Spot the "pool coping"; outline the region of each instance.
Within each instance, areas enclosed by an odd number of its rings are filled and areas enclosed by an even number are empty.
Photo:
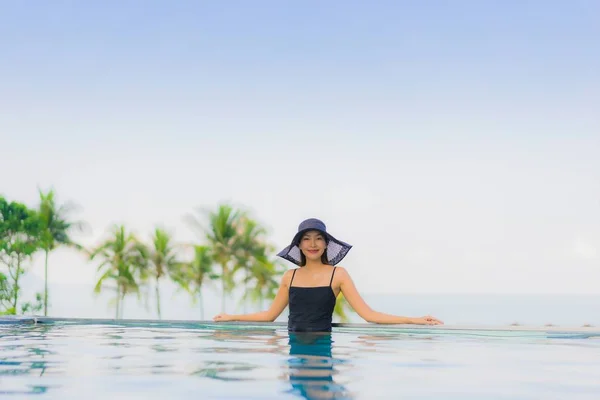
[[[61,323],[111,325],[178,325],[212,327],[239,326],[252,327],[271,327],[282,328],[288,325],[284,322],[245,322],[241,321],[223,322],[216,322],[209,320],[172,320],[138,319],[89,318],[46,317],[39,316],[0,316],[0,325],[21,325]],[[482,325],[478,326],[468,325],[429,325],[395,324],[347,323],[332,323],[334,328],[366,329],[405,330],[416,330],[467,331],[505,331],[515,332],[522,331],[555,333],[559,332],[596,333],[600,334],[600,327],[590,326],[575,327],[571,326],[538,326],[518,325],[502,326]]]

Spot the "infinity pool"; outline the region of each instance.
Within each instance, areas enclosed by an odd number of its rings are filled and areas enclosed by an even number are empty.
[[[1,397],[76,399],[90,398],[155,399],[193,398],[198,399],[351,399],[595,399],[600,399],[600,332],[592,328],[576,330],[544,329],[481,329],[442,327],[339,326],[326,335],[289,335],[282,324],[241,325],[181,322],[61,320],[7,320],[0,322],[0,393]]]

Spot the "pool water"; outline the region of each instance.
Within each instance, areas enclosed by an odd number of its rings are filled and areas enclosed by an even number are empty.
[[[47,321],[43,323],[0,323],[0,396],[12,398],[37,398],[78,399],[84,398],[153,399],[193,398],[204,399],[389,399],[600,399],[600,333],[594,331],[455,329],[443,327],[336,327],[331,334],[288,334],[284,326],[267,324],[252,326],[237,324],[131,322]]]

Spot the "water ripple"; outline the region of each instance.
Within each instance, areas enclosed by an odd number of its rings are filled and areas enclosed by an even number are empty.
[[[534,335],[503,337],[474,332],[464,335],[430,332],[426,334],[394,333],[389,331],[340,329],[331,334],[289,334],[282,328],[170,327],[158,324],[139,326],[46,324],[0,326],[0,394],[48,396],[64,399],[79,398],[83,390],[103,398],[113,395],[146,397],[151,399],[197,396],[200,392],[202,398],[253,398],[262,399],[303,398],[310,399],[333,398],[355,398],[360,399],[408,397],[462,399],[488,398],[493,399],[529,399],[548,398],[593,399],[600,390],[600,341],[574,335],[569,337]]]

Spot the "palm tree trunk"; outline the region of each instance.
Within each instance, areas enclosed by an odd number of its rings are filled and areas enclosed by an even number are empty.
[[[245,275],[244,289],[246,294],[248,291],[248,281],[250,273],[248,266],[244,267]],[[248,300],[244,301],[243,307],[244,313],[247,313],[247,306]]]
[[[221,312],[225,314],[225,309],[226,303],[225,305],[226,289],[226,282],[227,276],[226,278],[227,269],[225,264],[222,264],[222,278],[221,276],[222,282],[222,297],[221,301],[222,301],[221,308]]]
[[[17,267],[16,274],[14,279],[13,298],[13,305],[12,303],[14,314],[17,315],[17,308],[19,291],[19,287],[18,282],[20,277],[21,267],[20,268],[21,262],[21,257],[19,254],[17,257]]]
[[[156,302],[158,318],[160,321],[161,317],[160,296],[159,285],[159,279],[157,276],[156,281],[156,285],[155,289],[156,297]]]
[[[44,299],[44,316],[47,316],[48,304],[48,262],[49,252],[46,248],[45,253],[45,270],[44,268],[45,274],[45,280]]]
[[[120,319],[124,318],[123,317],[124,301],[125,294],[125,290],[123,287],[122,294],[120,302]]]
[[[222,284],[222,291],[221,308],[221,312],[224,313],[225,311],[225,283],[223,279]]]
[[[116,301],[115,310],[116,312],[115,319],[119,319],[120,300],[120,294],[121,288],[120,290],[120,285],[117,285],[116,296]]]
[[[204,312],[203,299],[201,291],[200,291],[198,295],[199,295],[200,309],[200,313],[201,319],[203,322],[204,318]]]

